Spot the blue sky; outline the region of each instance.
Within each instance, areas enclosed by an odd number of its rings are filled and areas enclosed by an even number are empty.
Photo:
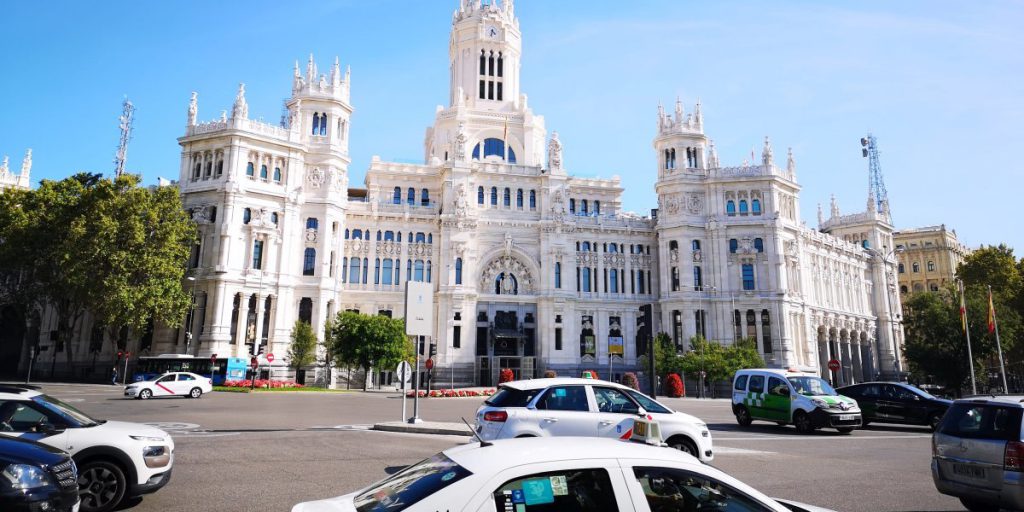
[[[651,147],[658,101],[669,109],[679,95],[688,110],[701,98],[707,133],[715,140],[723,165],[739,165],[768,134],[774,142],[777,163],[784,164],[785,147],[792,146],[797,160],[803,219],[816,226],[816,206],[835,194],[844,214],[863,210],[866,201],[867,161],[861,157],[858,139],[870,130],[878,137],[894,221],[901,228],[946,223],[969,245],[1006,242],[1024,254],[1024,229],[1014,228],[1024,169],[1013,154],[1024,138],[1024,3],[1017,1],[696,2],[591,0],[584,2],[518,0],[516,9],[524,36],[522,86],[534,111],[561,135],[569,172],[585,176],[621,176],[625,185],[624,208],[643,213],[654,207],[655,154]],[[0,149],[17,168],[26,147],[34,148],[34,180],[62,177],[81,170],[110,173],[118,137],[117,120],[125,93],[137,106],[135,130],[128,157],[128,169],[155,183],[157,176],[176,178],[180,159],[176,137],[183,134],[189,92],[198,91],[200,119],[210,120],[230,106],[239,82],[246,82],[251,117],[277,121],[289,90],[293,62],[315,53],[323,71],[337,54],[352,70],[354,115],[351,133],[352,183],[361,183],[371,156],[414,162],[422,158],[423,131],[448,95],[447,51],[450,16],[457,0],[245,2],[3,2],[0,6],[0,99]]]

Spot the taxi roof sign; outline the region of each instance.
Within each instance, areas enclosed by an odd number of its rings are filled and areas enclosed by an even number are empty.
[[[635,417],[632,432],[629,439],[635,442],[642,442],[650,445],[661,446],[662,442],[659,425],[656,421],[641,417]]]
[[[586,370],[588,371],[583,371],[581,375],[581,378],[588,379],[595,379],[594,373],[592,371]]]

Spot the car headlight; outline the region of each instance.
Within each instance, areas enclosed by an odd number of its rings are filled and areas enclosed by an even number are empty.
[[[5,482],[9,484],[11,488],[21,490],[27,490],[45,487],[52,483],[44,470],[36,466],[21,464],[10,464],[0,472],[0,482]]]
[[[131,438],[138,441],[155,442],[164,442],[165,438],[161,437],[145,436],[140,436],[132,435]]]

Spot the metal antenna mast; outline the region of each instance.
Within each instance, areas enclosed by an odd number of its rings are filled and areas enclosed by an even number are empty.
[[[115,160],[115,176],[120,177],[124,172],[128,146],[131,136],[134,110],[134,106],[126,97],[123,102],[123,113],[119,118],[120,138]]]
[[[875,208],[878,213],[883,213],[883,204],[888,205],[887,191],[885,186],[879,159],[879,153],[877,147],[877,141],[875,137],[869,133],[868,135],[860,140],[862,147],[862,156],[869,159],[869,195],[875,202]]]

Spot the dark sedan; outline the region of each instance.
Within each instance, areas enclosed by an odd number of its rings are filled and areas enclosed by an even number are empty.
[[[0,509],[4,512],[76,512],[79,507],[79,490],[77,480],[77,469],[71,458],[67,453],[52,447],[32,441],[14,438],[0,437]]]
[[[839,394],[855,399],[861,408],[864,427],[870,422],[907,424],[929,426],[934,432],[952,401],[936,397],[912,385],[896,382],[867,382],[836,389]]]

